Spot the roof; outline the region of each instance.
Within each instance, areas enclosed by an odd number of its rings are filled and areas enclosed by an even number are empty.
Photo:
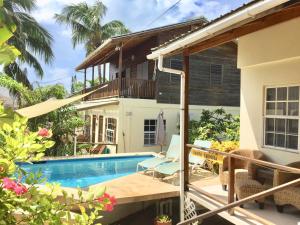
[[[126,48],[129,48],[138,44],[139,44],[153,36],[158,34],[161,32],[184,27],[192,25],[200,24],[204,24],[208,21],[202,18],[191,20],[188,21],[174,24],[159,27],[141,31],[113,37],[107,40],[100,46],[94,51],[87,56],[81,64],[76,67],[76,71],[86,68],[90,66],[99,64],[99,60],[104,60],[116,51],[116,47],[120,45],[121,43],[126,41]]]
[[[260,1],[264,1],[262,0],[253,0],[249,2],[225,14],[221,15],[218,17],[210,21],[204,25],[198,28],[175,37],[174,39],[169,40],[166,42],[160,45],[155,48],[151,49],[154,51],[168,45],[169,44],[185,37],[192,33],[194,33],[212,24],[229,16],[250,6]]]
[[[146,57],[149,59],[156,59],[160,55],[168,55],[172,54],[177,53],[182,49],[192,45],[211,38],[217,35],[222,32],[227,30],[235,26],[241,26],[251,20],[255,20],[257,15],[263,14],[281,5],[291,3],[295,0],[253,0],[248,3],[241,6],[217,18],[194,30],[178,36],[173,39],[166,42],[157,47],[152,49],[152,53]],[[241,21],[239,21],[235,18],[239,16]]]

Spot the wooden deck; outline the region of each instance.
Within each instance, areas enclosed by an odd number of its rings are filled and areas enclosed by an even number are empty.
[[[179,187],[169,184],[160,181],[149,176],[138,173],[119,178],[114,180],[91,186],[90,187],[90,191],[100,186],[105,186],[108,193],[115,196],[117,200],[117,204],[124,204],[129,203],[146,201],[162,199],[170,198],[179,196]]]
[[[234,216],[230,216],[227,212],[223,212],[219,214],[221,216],[231,222],[235,224],[264,224],[275,225],[279,224],[288,225],[300,225],[300,214],[298,210],[292,207],[289,208],[287,207],[284,213],[278,213],[272,200],[268,199],[265,204],[265,209],[261,210],[258,208],[257,204],[253,203],[245,204],[243,209],[239,207],[236,207],[235,214]],[[217,176],[212,176],[191,182],[194,185],[210,194],[214,199],[202,195],[198,193],[192,193],[188,195],[193,199],[194,199],[203,206],[211,210],[226,205],[228,192],[222,190],[221,185]]]

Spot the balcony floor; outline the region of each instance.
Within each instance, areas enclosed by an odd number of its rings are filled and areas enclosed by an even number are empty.
[[[258,207],[256,203],[251,203],[245,204],[243,209],[239,207],[237,207],[235,212],[235,216],[231,216],[226,212],[221,213],[220,215],[229,221],[235,224],[265,224],[288,225],[300,225],[300,212],[295,208],[291,206],[284,209],[284,213],[277,212],[275,206],[274,202],[270,199],[268,199],[265,204],[265,209],[261,210]],[[191,183],[204,191],[205,191],[212,195],[216,199],[214,200],[200,194],[195,194],[192,190],[189,195],[193,200],[193,198],[202,203],[202,207],[203,206],[211,210],[225,205],[220,202],[227,203],[227,191],[222,191],[221,185],[217,176],[212,176],[204,178],[198,179],[193,179]],[[255,220],[249,218],[256,218]]]

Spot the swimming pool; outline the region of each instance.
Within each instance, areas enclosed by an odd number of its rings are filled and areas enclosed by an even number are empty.
[[[36,163],[32,164],[24,163],[20,163],[21,168],[30,173],[31,172],[36,173],[40,171],[42,172],[44,178],[46,178],[48,183],[55,182],[60,184],[65,187],[79,187],[83,188],[95,184],[110,180],[131,174],[135,172],[136,170],[137,163],[150,158],[154,156],[149,155],[144,156],[133,156],[111,157],[97,158],[77,159],[59,160],[43,161]]]

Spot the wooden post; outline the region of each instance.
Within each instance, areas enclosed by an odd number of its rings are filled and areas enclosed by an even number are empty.
[[[184,135],[184,184],[184,188],[186,192],[188,189],[187,184],[188,186],[189,180],[189,152],[190,148],[188,147],[187,146],[189,138],[189,134],[188,130],[189,124],[189,55],[184,53],[183,58],[184,58],[183,63],[183,67],[185,83],[184,84],[185,88],[184,97]]]
[[[103,66],[103,82],[101,83],[105,83],[106,71],[106,63],[104,63]]]
[[[119,84],[119,92],[121,92],[122,84],[122,70],[123,70],[122,66],[123,62],[122,63],[123,57],[122,43],[119,48],[119,63],[118,68],[119,66],[118,70],[119,68],[118,72]]]
[[[84,93],[86,93],[86,80],[87,76],[86,78],[87,73],[87,69],[85,67],[84,72]]]
[[[101,64],[98,64],[97,68],[98,66],[98,76],[99,84],[103,83],[102,82],[101,69]]]
[[[234,197],[235,189],[234,191],[235,175],[235,159],[233,157],[229,156],[228,159],[228,168],[229,174],[228,191],[228,204],[230,204],[234,202]],[[229,208],[228,213],[232,215],[234,214],[234,210]]]
[[[94,65],[92,68],[92,81],[91,85],[93,88],[94,84],[94,77],[95,79],[94,74]]]

